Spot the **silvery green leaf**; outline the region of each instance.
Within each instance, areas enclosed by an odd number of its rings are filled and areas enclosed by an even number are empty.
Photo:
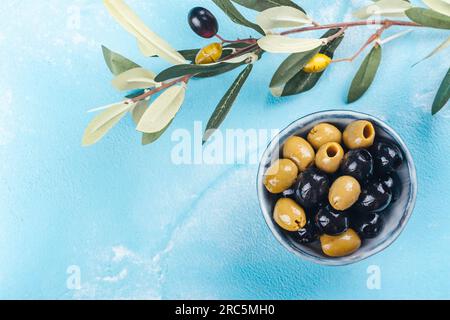
[[[173,64],[184,64],[186,61],[183,56],[170,46],[167,42],[152,31],[151,31],[129,6],[122,0],[102,0],[110,13],[122,27],[136,37],[141,49],[145,54],[150,56],[155,54]]]
[[[258,45],[264,50],[271,53],[294,53],[310,51],[316,49],[324,44],[324,40],[318,39],[296,38],[291,38],[286,36],[276,35],[267,35],[258,40]]]
[[[379,66],[381,62],[382,54],[382,49],[380,45],[375,45],[363,62],[354,79],[351,86],[348,96],[348,102],[350,103],[354,102],[362,97],[369,88],[373,82],[377,73]]]
[[[138,97],[144,94],[145,92],[145,90],[141,89],[137,90],[134,90],[126,95],[125,98],[129,99],[133,99]]]
[[[406,14],[412,21],[424,26],[433,28],[442,29],[450,29],[450,17],[446,15],[437,12],[433,10],[421,8],[411,8],[406,11]]]
[[[236,23],[253,29],[259,33],[263,35],[265,34],[263,29],[256,24],[251,22],[244,17],[237,9],[232,3],[230,0],[213,0],[213,1],[232,21]]]
[[[178,51],[185,59],[189,61],[194,62],[196,57],[198,53],[201,49],[188,49],[186,50],[182,50]]]
[[[290,0],[233,0],[233,2],[253,10],[260,11],[260,12],[270,8],[281,6],[289,6],[300,10],[304,12],[305,12],[303,9],[294,2]]]
[[[296,27],[312,23],[312,21],[304,12],[294,8],[287,6],[281,6],[268,9],[262,12],[257,16],[256,21],[259,26],[266,31],[279,28],[283,28]]]
[[[98,142],[102,138],[122,119],[133,106],[133,104],[128,104],[123,102],[114,105],[110,107],[105,111],[96,116],[90,123],[86,129],[82,141],[82,146],[89,146],[94,144]]]
[[[156,86],[158,84],[155,80],[156,74],[152,72],[142,68],[134,68],[123,73],[119,75],[114,79],[113,78],[112,84],[117,90],[122,91],[128,91],[138,89],[144,89]]]
[[[133,120],[134,121],[136,125],[138,125],[144,113],[145,113],[149,106],[149,100],[142,100],[138,102],[137,102],[133,108],[132,107],[131,113]]]
[[[294,77],[297,73],[301,71],[308,62],[320,51],[320,47],[310,51],[291,54],[280,66],[275,73],[272,79],[270,84],[270,88],[272,92],[275,96],[280,96],[286,83]],[[278,92],[276,88],[280,88]]]
[[[223,63],[237,64],[241,64],[242,62],[246,62],[253,63],[259,59],[258,55],[252,52],[249,52],[233,58],[228,59],[223,61]]]
[[[193,74],[197,76],[202,76],[206,74],[210,74],[215,75],[230,71],[240,66],[240,63],[225,63],[223,62],[218,64],[204,65],[199,65],[189,64],[179,65],[173,66],[159,73],[155,79],[156,81],[161,82],[172,79],[184,76],[189,74]]]
[[[434,101],[432,109],[432,113],[433,115],[439,112],[447,103],[450,98],[450,68],[442,82]]]
[[[414,66],[432,57],[440,52],[444,50],[450,46],[450,37],[449,37],[429,54],[418,62],[413,65]]]
[[[240,73],[229,89],[219,103],[216,108],[207,125],[203,139],[204,144],[211,136],[216,129],[218,129],[223,122],[230,111],[235,101],[253,68],[253,64],[250,64]]]
[[[271,91],[274,96],[289,96],[303,93],[310,90],[316,86],[323,75],[326,71],[318,73],[307,73],[302,70],[300,70],[295,76],[286,83],[286,85],[277,87],[271,88]],[[333,58],[336,50],[344,39],[344,33],[343,35],[326,44],[320,49],[320,53],[324,54],[331,58]],[[326,39],[334,35],[338,32],[340,32],[340,29],[331,29],[325,33],[322,37],[322,39]]]
[[[404,17],[406,10],[411,8],[412,6],[409,2],[402,0],[381,0],[362,8],[358,10],[353,13],[354,16],[360,19],[366,19],[372,16],[376,15],[390,17]]]
[[[219,62],[215,62],[206,64],[202,64],[199,66],[205,67],[203,68],[215,66],[227,63],[232,64],[240,64],[244,62],[251,61],[253,62],[259,59],[258,55],[252,52],[248,52],[232,58],[222,60]]]
[[[142,145],[148,145],[154,142],[160,138],[170,126],[172,122],[172,120],[164,129],[158,132],[154,133],[143,133],[142,138]]]
[[[424,3],[430,8],[435,11],[445,15],[450,16],[450,1],[448,0],[423,0]]]
[[[102,45],[102,49],[105,61],[108,67],[113,74],[117,76],[118,75],[122,73],[131,69],[140,67],[139,65],[117,53],[112,51],[106,47]]]
[[[162,93],[151,105],[142,117],[137,127],[137,130],[144,133],[155,133],[164,129],[176,115],[180,109],[185,97],[185,85],[178,85],[171,87]]]

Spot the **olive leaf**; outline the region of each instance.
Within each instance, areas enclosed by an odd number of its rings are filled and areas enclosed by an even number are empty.
[[[382,51],[381,46],[375,45],[363,62],[354,79],[351,86],[348,96],[348,103],[354,102],[363,96],[368,89],[372,83],[375,77],[381,62],[382,55]]]
[[[174,49],[164,40],[146,26],[145,24],[127,4],[122,0],[103,0],[104,4],[109,12],[124,29],[130,33],[137,39],[140,49],[145,55],[150,56],[155,54],[173,64],[182,64],[186,62],[183,56]]]
[[[140,96],[145,93],[145,90],[141,89],[139,90],[134,90],[125,96],[125,98],[129,99],[133,99]]]
[[[216,75],[221,73],[230,71],[242,65],[242,63],[230,64],[232,63],[217,63],[219,64],[204,65],[184,64],[171,67],[163,71],[155,77],[155,81],[162,82],[167,80],[184,76],[189,74],[193,74],[197,76],[204,74]]]
[[[230,64],[226,63],[222,64],[220,68],[211,68],[210,70],[206,70],[196,75],[195,78],[205,78],[214,77],[231,71],[245,64],[245,62],[241,62],[243,63],[235,64]]]
[[[137,64],[121,55],[111,50],[104,46],[102,46],[103,55],[106,63],[111,72],[116,76],[131,69],[140,67],[141,66]]]
[[[310,90],[315,87],[325,71],[318,73],[307,73],[302,70],[300,70],[297,74],[288,81],[284,87],[275,87],[271,89],[272,93],[276,96],[287,96],[299,94]],[[326,55],[331,58],[333,58],[335,52],[341,43],[345,36],[344,34],[323,46],[320,52]],[[339,29],[331,29],[324,34],[321,38],[327,38],[332,36],[341,30]]]
[[[437,12],[445,15],[450,16],[450,2],[445,0],[423,0],[423,1],[428,7]]]
[[[230,0],[213,0],[213,1],[232,21],[236,23],[253,29],[259,33],[263,35],[265,34],[264,30],[260,29],[262,28],[256,24],[251,22],[244,17],[237,9],[232,3]]]
[[[138,125],[143,116],[147,109],[148,109],[150,100],[142,100],[138,102],[137,102],[131,111],[132,118],[135,124]]]
[[[282,28],[296,27],[312,23],[312,19],[307,16],[304,12],[294,8],[287,6],[281,6],[268,9],[264,11],[257,15],[256,21],[259,26],[266,32],[273,29]]]
[[[425,57],[413,65],[413,67],[422,62],[432,57],[440,52],[444,50],[450,46],[450,37],[449,37],[436,48]]]
[[[157,83],[154,79],[156,75],[152,72],[142,68],[135,68],[127,71],[118,75],[114,80],[113,78],[112,84],[117,90],[122,91],[128,91],[138,89],[145,89],[151,87],[157,86]]]
[[[253,64],[249,64],[238,76],[234,82],[221,100],[217,106],[208,123],[205,132],[203,139],[203,144],[210,138],[214,131],[218,129],[223,122],[230,111],[234,103],[242,88],[249,76],[253,68]]]
[[[325,42],[319,39],[297,38],[291,38],[286,36],[278,35],[267,35],[258,40],[258,45],[265,51],[272,53],[292,53],[305,52],[313,50],[321,46]]]
[[[381,0],[374,3],[364,7],[358,10],[353,13],[354,16],[360,19],[366,19],[374,15],[379,15],[389,17],[404,17],[406,10],[411,8],[412,6],[409,2],[402,0]]]
[[[89,124],[85,131],[82,141],[82,146],[89,146],[94,144],[101,140],[127,113],[133,106],[133,104],[128,104],[125,102],[115,104],[109,107],[104,111],[95,117]]]
[[[142,145],[148,145],[158,140],[165,132],[169,128],[173,121],[173,119],[165,128],[158,132],[154,133],[143,133],[142,138]]]
[[[155,133],[164,129],[174,118],[180,109],[184,101],[186,89],[184,85],[177,85],[171,87],[162,93],[151,105],[143,115],[137,127],[137,130],[144,133]]]
[[[291,54],[280,66],[275,73],[272,79],[270,84],[270,88],[273,89],[280,87],[284,87],[285,84],[295,76],[298,72],[302,70],[305,65],[320,51],[320,48],[317,48],[310,51]]]
[[[407,9],[406,14],[412,21],[424,26],[433,28],[444,29],[450,29],[450,17],[446,15],[437,12],[429,9],[419,8],[412,8],[408,10]]]
[[[450,69],[449,69],[446,75],[441,84],[437,94],[434,100],[432,108],[432,113],[433,115],[439,112],[447,103],[450,97]]]
[[[305,12],[303,8],[302,8],[292,1],[290,0],[231,0],[234,2],[238,4],[253,10],[259,11],[260,12],[274,7],[283,6],[289,6]]]
[[[179,50],[178,53],[182,55],[185,59],[192,62],[196,60],[195,59],[198,53],[201,49],[187,49],[183,50]],[[158,55],[151,55],[150,58],[154,58],[158,57]]]
[[[192,62],[196,60],[195,59],[198,53],[201,49],[188,49],[186,50],[182,50],[178,51],[185,59]]]

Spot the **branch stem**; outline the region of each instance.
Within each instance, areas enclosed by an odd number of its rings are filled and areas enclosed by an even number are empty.
[[[341,62],[346,61],[351,62],[363,52],[370,44],[379,39],[384,31],[393,26],[421,27],[421,25],[413,22],[393,20],[363,20],[365,21],[360,21],[337,23],[322,25],[315,23],[311,26],[293,29],[280,33],[280,35],[287,35],[300,33],[310,31],[339,28],[341,30],[327,39],[328,42],[337,38],[343,34],[348,28],[361,26],[376,25],[380,25],[381,27],[376,33],[372,35],[366,43],[358,51],[353,57],[345,59],[334,60],[333,62]],[[260,49],[256,39],[251,38],[247,39],[228,40],[223,38],[219,35],[215,36],[223,43],[246,43],[250,45],[237,51],[218,62],[222,62],[249,52]],[[187,83],[195,74],[189,74],[165,83],[158,87],[130,100],[134,103],[145,99],[178,83],[183,82]]]
[[[239,43],[253,44],[257,42],[257,40],[252,38],[245,39],[229,40],[225,39],[218,34],[216,34],[215,37],[219,39],[223,44],[228,43],[228,44]]]
[[[346,22],[340,23],[336,23],[324,25],[318,25],[312,26],[293,29],[280,33],[280,35],[286,35],[293,34],[310,31],[329,29],[342,28],[346,27],[348,28],[362,26],[374,25],[378,25],[387,26],[385,25],[394,26],[400,26],[419,27],[423,26],[413,22],[394,20],[365,20],[363,21]]]
[[[386,23],[380,28],[372,35],[369,38],[365,43],[353,56],[349,58],[333,60],[332,62],[334,63],[345,62],[353,62],[368,46],[379,39],[383,33],[385,31],[391,27],[392,26],[390,23]]]
[[[181,82],[188,83],[188,81],[195,75],[187,75],[182,77],[178,78],[166,83],[163,83],[161,86],[147,92],[143,94],[132,99],[130,100],[134,103],[138,102],[147,98],[150,96],[155,94],[176,84]]]

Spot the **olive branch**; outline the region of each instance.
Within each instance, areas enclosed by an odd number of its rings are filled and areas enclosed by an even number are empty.
[[[127,93],[123,101],[90,111],[101,111],[87,127],[82,142],[84,146],[94,145],[130,112],[142,137],[142,144],[147,145],[157,140],[168,128],[183,104],[187,86],[191,80],[213,77],[244,67],[214,111],[205,130],[203,141],[206,142],[225,120],[253,68],[265,53],[290,54],[276,71],[270,83],[270,90],[274,96],[282,97],[304,93],[315,87],[328,67],[334,63],[352,62],[370,47],[371,49],[355,75],[348,94],[348,103],[354,102],[362,97],[374,81],[382,59],[382,49],[384,45],[410,32],[412,28],[425,27],[449,30],[450,26],[450,0],[423,0],[426,7],[415,7],[407,0],[380,0],[358,10],[353,15],[360,20],[322,25],[308,17],[305,10],[291,0],[212,0],[234,23],[248,27],[260,34],[260,38],[228,40],[219,35],[216,29],[213,35],[220,41],[204,48],[178,51],[146,26],[142,21],[123,0],[103,0],[109,12],[123,28],[134,36],[142,53],[148,57],[159,57],[174,65],[157,74],[144,68],[121,55],[103,47],[105,62],[115,77],[112,83],[116,89]],[[380,26],[351,57],[334,59],[335,53],[345,36],[346,30],[367,25]],[[449,68],[436,95],[432,108],[432,114],[439,112],[448,102],[450,95],[450,72]],[[234,3],[259,12],[255,23],[247,20]],[[321,38],[296,38],[288,36],[319,30],[327,30]],[[419,63],[446,49],[450,44],[449,38],[418,63]],[[407,27],[405,31],[383,39],[384,32],[393,27]],[[372,18],[378,16],[387,17],[383,20]],[[405,18],[405,20],[389,20],[393,18]]]

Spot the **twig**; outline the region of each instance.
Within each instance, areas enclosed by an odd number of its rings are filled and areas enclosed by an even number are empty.
[[[186,83],[195,75],[185,75],[185,76],[175,79],[172,81],[165,83],[158,87],[143,94],[132,99],[130,100],[134,103],[145,99],[152,95],[153,95],[176,84],[182,82]]]
[[[312,26],[288,30],[284,32],[280,33],[280,35],[286,35],[293,34],[310,31],[329,29],[333,29],[346,27],[348,28],[361,26],[376,25],[402,26],[417,27],[422,27],[422,25],[413,22],[393,20],[365,20],[363,21],[348,22],[340,23],[336,23],[324,25]]]
[[[241,49],[237,49],[236,52],[232,54],[227,56],[224,58],[219,60],[218,62],[223,62],[230,59],[237,57],[241,55],[252,51],[256,49],[259,49],[259,47],[257,43],[255,43],[247,47]]]
[[[344,27],[340,29],[340,31],[331,36],[327,38],[327,41],[328,43],[338,38],[344,34],[348,27]]]
[[[222,43],[227,43],[231,44],[236,43],[242,43],[253,44],[257,42],[257,40],[252,38],[245,39],[229,40],[225,39],[219,35],[217,34],[214,36],[219,39]]]
[[[352,57],[343,59],[337,59],[332,61],[333,63],[346,62],[353,62],[367,47],[375,41],[379,39],[383,33],[385,31],[390,28],[393,25],[389,23],[386,23],[372,35],[370,37],[366,42]]]

